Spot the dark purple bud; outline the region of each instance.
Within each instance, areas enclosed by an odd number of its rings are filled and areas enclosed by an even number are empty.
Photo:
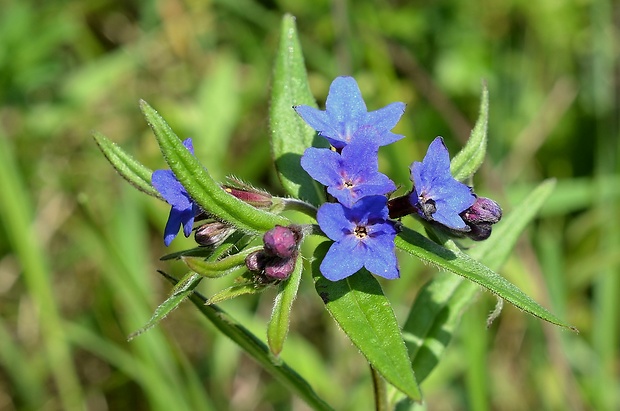
[[[501,207],[494,201],[488,198],[482,197],[477,197],[473,205],[460,214],[468,226],[477,225],[482,223],[486,223],[489,225],[494,224],[501,220],[502,214]]]
[[[243,189],[225,185],[223,188],[225,191],[239,199],[255,207],[261,209],[270,209],[273,203],[272,199],[272,195],[266,192],[250,187],[243,188]]]
[[[465,235],[475,241],[482,241],[487,239],[491,235],[492,229],[492,224],[488,223],[482,223],[478,224],[473,224],[469,225],[470,229]]]
[[[194,237],[196,242],[202,246],[211,246],[220,244],[230,235],[236,230],[232,227],[218,221],[211,221],[197,228]]]
[[[258,250],[248,255],[245,260],[245,264],[249,271],[256,272],[261,272],[264,270],[267,259],[268,259],[263,250]]]
[[[291,274],[295,266],[296,260],[296,253],[288,258],[282,258],[274,257],[269,260],[266,265],[264,269],[264,274],[268,277],[276,279],[281,280],[287,279]]]
[[[266,232],[263,237],[265,252],[269,255],[276,256],[282,258],[288,258],[295,254],[298,248],[301,237],[300,230],[293,226],[287,227],[281,226],[277,226]]]

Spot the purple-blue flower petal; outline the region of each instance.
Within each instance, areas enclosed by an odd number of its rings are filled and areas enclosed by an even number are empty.
[[[155,170],[152,174],[151,181],[153,186],[162,196],[168,203],[180,209],[186,209],[192,207],[192,201],[182,185],[176,178],[171,170]]]
[[[375,242],[369,244],[369,250],[364,266],[372,273],[387,279],[395,279],[400,277],[397,258],[396,259],[394,242],[395,232],[394,234],[377,237]]]
[[[321,136],[326,137],[329,141],[331,136],[340,136],[341,134],[339,130],[326,112],[306,105],[299,105],[294,107],[295,111],[300,115],[305,122],[318,132]]]
[[[367,108],[358,85],[354,78],[346,76],[336,77],[331,84],[326,101],[326,111],[333,122],[345,124],[352,121],[355,125],[355,121],[365,116],[367,112]]]
[[[184,234],[187,237],[191,234],[195,217],[200,212],[200,208],[191,198],[183,186],[177,179],[171,170],[156,170],[152,173],[151,180],[152,185],[171,206],[169,217],[164,230],[164,243],[168,247],[178,233],[180,225],[182,226]],[[183,144],[193,155],[194,151],[191,137],[183,141]]]
[[[346,235],[352,232],[356,225],[345,216],[345,210],[340,204],[334,203],[324,203],[319,209],[317,213],[317,220],[323,232],[331,239],[335,241],[339,241]]]
[[[410,202],[418,208],[420,216],[426,219],[437,222],[453,229],[463,229],[467,226],[459,214],[471,206],[475,202],[475,197],[468,186],[454,179],[450,172],[450,163],[449,154],[441,137],[437,137],[431,144],[422,162],[413,162],[410,168],[411,172],[411,178],[414,183],[414,189],[410,197]],[[424,212],[424,205],[432,201],[434,212]]]
[[[340,184],[341,178],[339,171],[342,167],[342,159],[339,154],[329,149],[323,149],[311,147],[306,149],[301,159],[301,167],[315,180],[326,186],[331,186]]]
[[[193,156],[194,154],[194,149],[192,139],[191,137],[186,139],[182,142],[184,146],[188,149]]]
[[[371,273],[390,279],[398,278],[399,274],[398,265],[395,253],[394,241],[396,230],[393,223],[388,220],[387,199],[383,196],[364,197],[351,208],[346,208],[342,204],[332,203],[325,203],[318,209],[317,218],[319,225],[325,234],[335,242],[331,247],[321,265],[321,271],[325,277],[333,281],[339,280],[355,273],[364,265]]]
[[[404,103],[393,103],[381,109],[369,113],[356,81],[351,77],[337,77],[331,84],[326,103],[326,111],[321,111],[308,106],[296,106],[295,109],[300,116],[333,146],[339,150],[356,139],[360,129],[366,127],[373,127],[376,131],[376,145],[381,146],[386,145],[398,140],[404,136],[394,134],[390,131],[396,124],[402,115],[405,107]]]
[[[388,177],[378,172],[378,146],[371,141],[360,140],[346,146],[340,154],[328,149],[308,148],[301,159],[301,166],[311,177],[327,187],[327,191],[346,207],[351,207],[355,202],[364,197],[374,195],[383,195],[395,190],[396,186]]]
[[[346,238],[341,241],[333,243],[320,265],[321,274],[331,281],[338,281],[347,277],[359,271],[364,265],[364,261],[365,253],[359,251],[366,246],[357,242],[352,238]]]

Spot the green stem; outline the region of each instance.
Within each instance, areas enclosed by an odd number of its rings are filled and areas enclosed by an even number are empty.
[[[375,401],[375,411],[388,411],[389,407],[388,404],[387,393],[387,389],[385,381],[377,371],[369,364],[373,385],[373,389]]]

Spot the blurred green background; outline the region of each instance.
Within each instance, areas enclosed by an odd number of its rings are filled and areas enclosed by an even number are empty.
[[[180,137],[193,137],[197,155],[218,180],[230,173],[281,194],[269,156],[268,117],[271,67],[278,42],[280,18],[288,12],[296,16],[313,92],[322,106],[331,80],[340,74],[355,75],[370,110],[398,100],[409,106],[396,131],[408,137],[381,151],[381,168],[399,184],[408,185],[408,164],[421,159],[430,140],[442,134],[453,155],[465,140],[477,115],[482,78],[488,83],[491,103],[488,158],[475,180],[477,192],[496,198],[507,212],[539,180],[557,177],[558,188],[500,273],[579,330],[578,335],[544,323],[508,306],[488,330],[484,321],[496,300],[483,292],[464,315],[462,325],[438,367],[422,385],[429,410],[620,410],[619,306],[620,300],[620,182],[618,167],[620,131],[620,4],[609,0],[346,1],[342,0],[163,0],[157,1],[1,0],[0,5],[0,410],[303,410],[308,409],[198,315],[187,302],[154,329],[128,343],[125,338],[143,325],[171,288],[154,270],[183,275],[183,265],[158,261],[166,251],[161,238],[169,207],[137,192],[118,177],[90,138],[91,129],[101,131],[151,168],[165,168],[159,150],[138,109],[138,99],[145,99],[165,117]],[[306,276],[293,310],[292,330],[283,355],[336,410],[371,410],[371,381],[363,359],[332,322]],[[418,261],[402,258],[402,280],[382,283],[399,316],[403,321],[419,287],[436,272]],[[255,297],[241,297],[222,306],[258,335],[264,337],[274,292]],[[224,284],[202,282],[201,291],[208,295]],[[191,247],[191,239],[177,238],[174,249]]]

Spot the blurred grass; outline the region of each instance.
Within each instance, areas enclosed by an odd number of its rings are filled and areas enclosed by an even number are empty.
[[[610,0],[525,2],[521,0],[425,3],[364,1],[212,1],[172,0],[131,2],[58,0],[44,2],[5,0],[0,7],[0,330],[0,410],[146,409],[267,410],[306,409],[210,326],[187,304],[157,327],[128,344],[126,336],[143,325],[169,288],[154,271],[158,268],[180,274],[182,266],[159,262],[167,207],[132,190],[113,172],[90,138],[90,129],[98,129],[155,170],[164,164],[136,104],[141,97],[158,109],[180,136],[194,137],[197,155],[217,179],[231,173],[278,193],[267,145],[267,121],[269,85],[281,14],[296,14],[314,94],[322,105],[333,76],[350,73],[357,78],[370,110],[397,100],[409,104],[397,131],[408,137],[382,151],[381,166],[399,184],[409,187],[407,165],[422,156],[430,140],[442,134],[454,154],[477,116],[481,78],[487,79],[490,93],[489,157],[475,181],[478,191],[498,199],[506,210],[542,178],[558,177],[558,188],[501,273],[581,331],[578,336],[548,326],[508,306],[488,331],[484,319],[496,301],[484,293],[466,315],[458,334],[441,363],[423,384],[429,410],[590,410],[620,409],[619,306],[620,297],[619,158],[619,6]],[[338,410],[368,409],[370,381],[364,362],[328,318],[306,277],[293,310],[293,329],[282,356],[314,385],[316,391]],[[383,284],[401,319],[432,269],[404,258],[402,280]],[[258,335],[263,335],[273,295],[231,301],[225,308]],[[175,250],[192,242],[179,238]]]

